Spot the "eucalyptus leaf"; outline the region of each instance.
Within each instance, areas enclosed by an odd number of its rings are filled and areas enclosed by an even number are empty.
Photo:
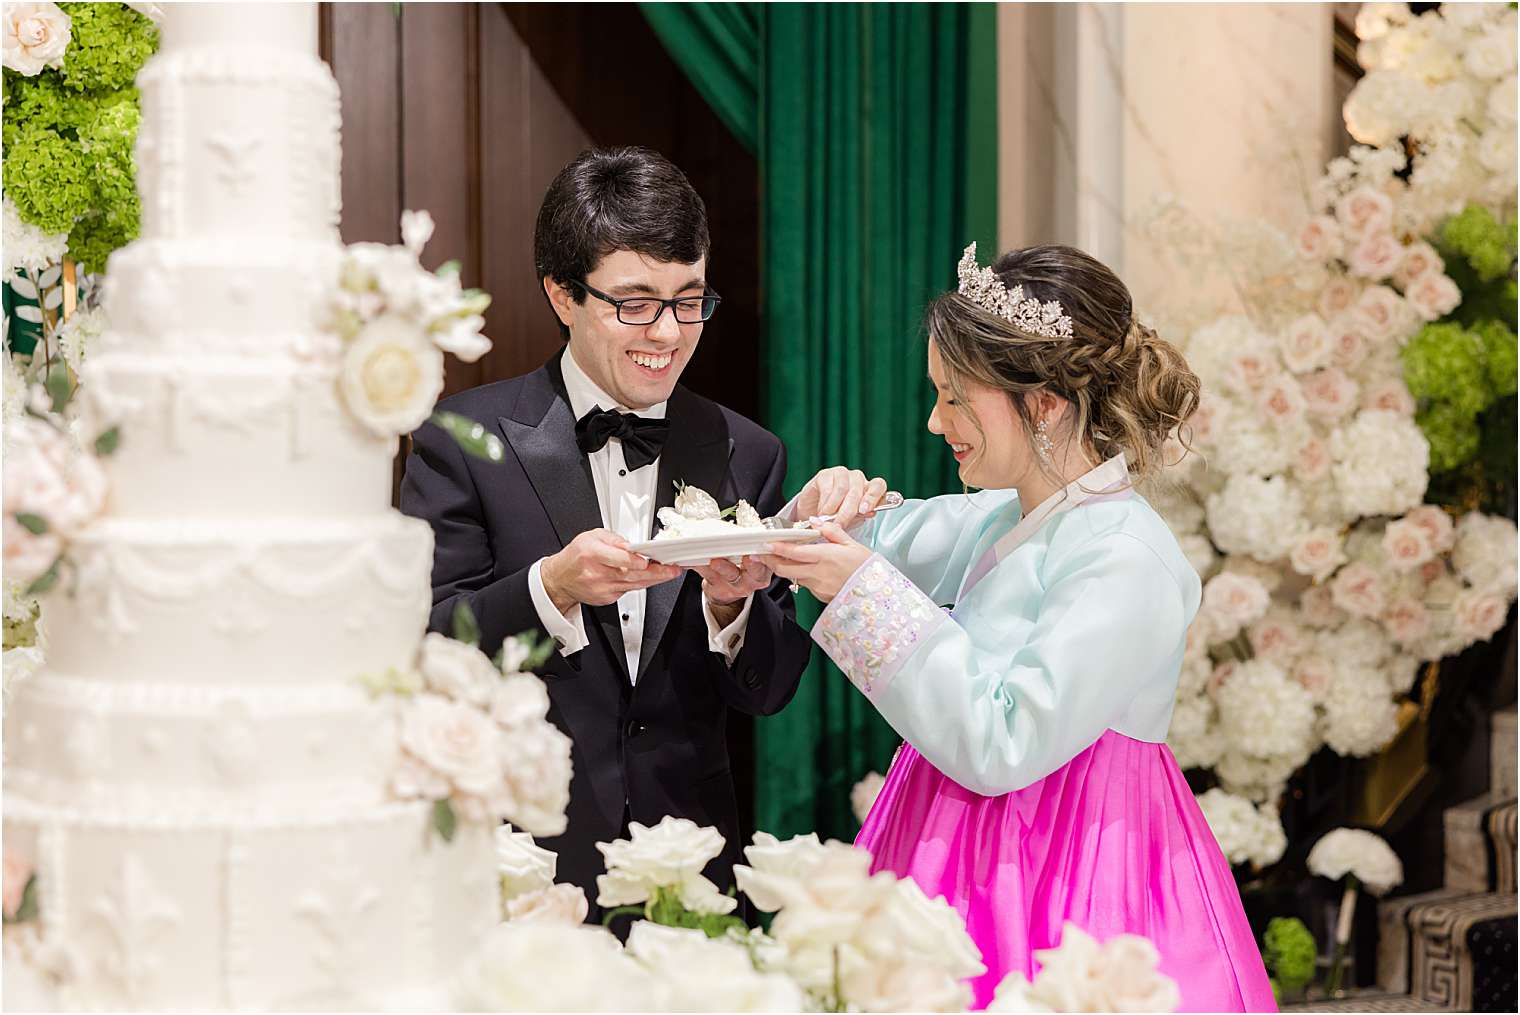
[[[45,388],[52,402],[52,412],[62,415],[74,395],[74,385],[65,366],[60,366],[47,374],[45,381]]]
[[[457,818],[449,800],[446,798],[435,801],[433,809],[433,826],[445,842],[451,842],[457,827]]]
[[[7,279],[13,291],[22,298],[35,301],[39,299],[39,293],[35,284],[23,274],[18,273]]]
[[[64,299],[64,291],[62,287],[57,287],[48,291],[43,302],[44,307],[49,310],[56,310],[60,308]]]
[[[60,570],[61,558],[55,560],[48,570],[28,586],[22,595],[29,597],[39,596],[47,592],[56,585],[60,577]]]
[[[113,426],[95,439],[94,448],[97,455],[108,456],[112,454],[118,449],[120,441],[120,428]]]
[[[474,457],[495,463],[502,462],[506,448],[497,436],[486,431],[485,427],[476,421],[452,412],[438,411],[431,416],[431,421],[451,436],[464,452]]]
[[[452,637],[456,640],[475,647],[479,647],[480,637],[480,629],[473,610],[465,599],[461,598],[456,604],[452,617]]]
[[[13,314],[20,319],[35,324],[41,324],[43,320],[42,312],[39,307],[27,304],[17,304],[12,309]]]
[[[37,876],[34,872],[27,882],[23,892],[22,900],[18,907],[12,922],[24,922],[36,919],[38,915],[37,888]]]
[[[38,279],[38,285],[42,288],[50,288],[57,285],[62,276],[62,265],[55,264],[42,272]]]
[[[44,535],[48,530],[48,526],[44,517],[33,513],[19,512],[14,516],[19,524],[29,532],[35,535]]]

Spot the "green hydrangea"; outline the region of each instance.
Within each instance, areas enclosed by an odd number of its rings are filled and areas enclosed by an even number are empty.
[[[1473,417],[1494,399],[1488,380],[1486,351],[1481,338],[1455,322],[1426,324],[1403,349],[1402,354],[1406,384],[1415,398],[1442,402],[1464,415]]]
[[[1264,935],[1262,952],[1264,963],[1278,986],[1290,993],[1295,992],[1307,985],[1314,976],[1317,953],[1314,937],[1300,919],[1277,917],[1270,921]]]
[[[76,91],[115,91],[131,85],[139,70],[156,48],[158,36],[157,28],[151,20],[121,3],[66,2],[58,5],[72,18],[70,43],[65,55],[62,71],[63,82]]]
[[[1515,224],[1506,225],[1499,222],[1489,210],[1476,204],[1469,204],[1463,211],[1444,222],[1440,234],[1441,243],[1447,248],[1462,255],[1472,267],[1478,278],[1483,282],[1495,281],[1509,272],[1514,261],[1516,249],[1516,237]]]
[[[1515,394],[1517,378],[1517,335],[1501,321],[1491,320],[1480,324],[1473,330],[1478,335],[1484,349],[1486,376],[1492,395],[1496,398]]]
[[[1419,411],[1415,419],[1427,439],[1430,450],[1429,470],[1434,474],[1449,471],[1469,461],[1477,452],[1480,444],[1480,432],[1476,415],[1462,410],[1448,403],[1434,402]]]
[[[24,126],[18,130],[15,142],[10,146],[3,163],[3,184],[5,192],[24,219],[49,233],[67,233],[78,219],[92,208],[95,193],[88,162],[80,146],[49,127]]]

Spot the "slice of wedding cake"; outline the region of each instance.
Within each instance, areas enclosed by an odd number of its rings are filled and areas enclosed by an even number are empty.
[[[661,508],[657,516],[662,528],[654,537],[656,541],[706,536],[723,536],[741,529],[765,529],[764,524],[754,507],[742,499],[731,509],[724,511],[720,509],[716,500],[707,492],[694,486],[680,484],[674,507]],[[725,518],[729,513],[733,516],[732,521]]]
[[[316,4],[194,4],[167,8],[160,51],[139,76],[144,118],[138,149],[143,237],[111,260],[106,307],[113,328],[92,353],[80,386],[95,415],[120,427],[120,449],[104,464],[111,484],[105,514],[68,547],[69,571],[45,604],[50,646],[45,668],[19,685],[5,709],[4,834],[7,873],[25,871],[34,926],[26,947],[15,947],[7,924],[6,1007],[13,983],[48,984],[59,1007],[159,1009],[369,1008],[416,1004],[499,917],[488,797],[457,823],[446,799],[450,763],[470,764],[476,793],[487,793],[498,729],[441,694],[417,693],[431,711],[404,719],[398,696],[376,696],[359,678],[415,671],[429,606],[430,528],[388,508],[395,437],[361,423],[338,375],[343,368],[316,324],[339,284],[339,99],[334,79],[318,58]],[[359,383],[382,394],[412,377],[379,356]],[[541,688],[517,684],[526,715],[542,717]],[[438,648],[439,664],[478,674],[477,661]],[[419,773],[443,786],[430,799]],[[410,778],[411,792],[398,793],[398,770]]]

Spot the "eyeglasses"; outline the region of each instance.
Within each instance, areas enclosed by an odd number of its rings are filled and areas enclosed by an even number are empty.
[[[666,307],[670,307],[676,321],[683,324],[701,323],[710,320],[722,298],[710,291],[701,296],[686,296],[666,299],[644,296],[617,298],[604,293],[582,281],[571,282],[590,295],[614,306],[619,322],[628,325],[645,326],[654,324],[664,311]]]

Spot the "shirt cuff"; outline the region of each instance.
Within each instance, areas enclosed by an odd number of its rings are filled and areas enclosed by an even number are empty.
[[[753,592],[745,601],[737,617],[729,624],[720,630],[716,619],[712,611],[712,606],[704,593],[702,597],[703,612],[708,632],[710,650],[723,656],[727,664],[731,666],[742,647],[754,596]]]
[[[919,645],[947,619],[946,613],[882,556],[875,553],[849,579],[820,615],[810,634],[853,683],[870,698],[879,696]]]
[[[573,606],[568,613],[562,614],[557,610],[547,592],[542,579],[541,570],[544,560],[540,559],[529,568],[528,583],[531,598],[540,621],[558,645],[560,654],[567,657],[585,648],[589,642],[585,631],[583,614],[579,603]]]

